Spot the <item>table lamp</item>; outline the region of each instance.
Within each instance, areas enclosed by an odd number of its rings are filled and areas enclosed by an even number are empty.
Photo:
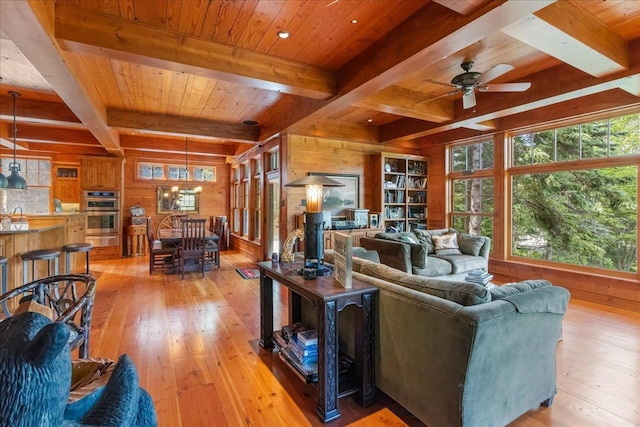
[[[339,187],[345,185],[335,180],[324,176],[313,175],[309,175],[285,185],[287,187],[306,187],[306,207],[304,229],[304,269],[314,269],[316,276],[321,276],[329,274],[331,270],[323,266],[324,248],[323,225],[324,219],[324,215],[322,211],[323,187]]]

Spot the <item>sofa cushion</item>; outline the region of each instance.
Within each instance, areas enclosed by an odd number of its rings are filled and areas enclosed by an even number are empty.
[[[451,264],[452,268],[451,273],[456,274],[478,269],[483,269],[487,268],[487,263],[486,259],[482,257],[463,254],[457,255],[438,255],[430,257],[430,260],[439,258]]]
[[[412,230],[421,243],[427,244],[427,249],[429,254],[435,254],[435,248],[432,239],[433,236],[440,236],[445,234],[456,233],[457,231],[452,228],[447,228],[443,229],[424,230],[420,229]]]
[[[352,256],[355,257],[365,259],[376,263],[380,263],[379,253],[375,250],[368,250],[362,247],[353,247],[352,252]]]
[[[473,236],[468,234],[460,233],[458,235],[458,242],[459,248],[462,253],[471,255],[475,256],[479,256],[481,249],[485,242],[484,238],[480,236]]]
[[[436,255],[457,255],[461,254],[457,241],[457,235],[454,233],[450,234],[446,234],[441,236],[431,236],[434,244]]]
[[[428,256],[427,264],[425,268],[420,268],[414,265],[412,267],[412,274],[428,277],[442,276],[452,274],[452,265],[449,261],[433,256]]]
[[[478,284],[459,281],[448,281],[435,279],[409,274],[404,272],[382,264],[378,264],[365,260],[354,258],[353,270],[366,275],[384,280],[434,296],[445,299],[466,306],[480,304],[491,301],[491,295],[486,287]]]
[[[529,291],[538,288],[542,287],[551,286],[550,282],[546,280],[525,280],[525,281],[514,283],[510,283],[500,286],[495,286],[490,289],[490,292],[492,296],[492,300],[496,300],[504,298],[513,295]]]
[[[375,238],[396,241],[408,244],[410,246],[411,258],[411,264],[419,268],[426,268],[428,248],[424,245],[420,243],[416,235],[411,232],[390,233],[384,232],[375,234]]]

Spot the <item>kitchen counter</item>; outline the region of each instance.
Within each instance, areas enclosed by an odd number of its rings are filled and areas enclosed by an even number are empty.
[[[38,227],[33,226],[28,230],[0,231],[0,254],[8,258],[8,283],[7,290],[11,290],[22,285],[23,279],[23,264],[20,255],[25,252],[37,249],[60,249],[65,241],[65,226],[61,224]],[[36,276],[39,278],[47,276],[46,262],[38,262],[36,265]],[[59,260],[59,272],[64,272],[64,255],[61,253]]]
[[[24,230],[0,230],[0,235],[15,235],[33,233],[41,233],[53,229],[61,227],[61,225],[50,225],[52,226],[48,226],[37,228],[31,228]]]

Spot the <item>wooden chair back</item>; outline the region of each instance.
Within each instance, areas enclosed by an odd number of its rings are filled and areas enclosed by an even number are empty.
[[[186,251],[190,251],[203,249],[206,244],[205,239],[206,219],[190,218],[186,218],[182,220],[182,229],[181,248]]]

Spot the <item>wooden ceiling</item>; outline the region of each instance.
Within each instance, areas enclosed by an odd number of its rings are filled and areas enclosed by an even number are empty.
[[[32,155],[49,152],[100,155],[166,157],[182,153],[188,136],[190,152],[203,156],[233,156],[286,132],[373,143],[414,145],[463,138],[500,129],[626,106],[640,106],[640,1],[592,0],[360,0],[27,0],[0,2],[0,133],[4,146],[12,146],[12,101],[7,92],[15,89],[23,94],[18,99],[18,145]],[[531,88],[523,93],[476,93],[477,106],[463,110],[460,94],[451,95],[450,79],[463,72],[460,63],[472,59],[475,71],[485,73],[500,63],[515,67],[490,83],[532,82]],[[278,38],[278,31],[289,31],[289,39]]]

